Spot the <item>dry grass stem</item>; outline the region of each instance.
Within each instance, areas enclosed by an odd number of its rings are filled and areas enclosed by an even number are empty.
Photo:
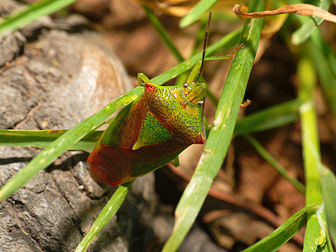
[[[307,4],[298,4],[288,5],[275,10],[271,10],[259,12],[254,12],[248,13],[245,11],[247,6],[238,4],[233,7],[233,12],[237,15],[241,17],[250,18],[258,18],[282,14],[286,14],[293,13],[298,14],[304,16],[314,16],[319,17],[328,21],[336,23],[336,16],[320,8],[313,5]]]

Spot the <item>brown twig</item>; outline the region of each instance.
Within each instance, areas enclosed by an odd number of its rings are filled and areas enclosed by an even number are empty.
[[[233,8],[233,13],[234,13],[239,16],[247,18],[258,18],[282,14],[286,14],[293,13],[298,14],[304,16],[314,16],[319,17],[328,21],[336,23],[336,16],[320,8],[313,5],[307,4],[298,4],[288,5],[275,10],[271,10],[259,12],[255,12],[249,13],[242,10],[246,8],[246,6],[237,4]]]

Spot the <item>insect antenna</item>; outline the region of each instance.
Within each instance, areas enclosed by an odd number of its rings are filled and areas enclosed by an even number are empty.
[[[201,62],[201,66],[200,68],[197,76],[195,82],[199,79],[203,72],[204,67],[204,63],[205,59],[207,45],[209,34],[209,28],[211,20],[212,12],[211,10],[209,13],[209,14],[207,23],[204,37],[203,50]]]

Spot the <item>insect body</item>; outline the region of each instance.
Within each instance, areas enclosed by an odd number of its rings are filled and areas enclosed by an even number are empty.
[[[187,147],[192,144],[203,144],[205,140],[202,111],[206,87],[204,83],[185,83],[182,87],[174,86],[160,86],[150,83],[146,83],[144,89],[144,94],[136,100],[122,109],[106,130],[88,159],[91,169],[91,173],[92,177],[112,186],[118,185],[134,179],[138,177],[163,166],[174,158]]]
[[[136,100],[123,108],[102,135],[95,148],[88,158],[88,163],[90,164],[92,177],[109,185],[114,186],[133,180],[137,177],[145,174],[161,167],[173,159],[181,152],[191,144],[203,144],[205,140],[205,134],[203,122],[203,111],[206,92],[206,84],[197,82],[202,73],[207,41],[208,29],[211,17],[210,11],[207,25],[203,47],[203,51],[201,63],[196,65],[192,70],[185,84],[181,86],[159,86],[149,82],[149,79],[140,73],[138,78],[146,81],[144,88],[144,94]]]

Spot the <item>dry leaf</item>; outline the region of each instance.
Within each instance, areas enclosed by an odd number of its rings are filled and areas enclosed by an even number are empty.
[[[245,10],[246,6],[242,5],[235,5],[233,9],[233,11],[236,15],[247,18],[257,18],[276,15],[283,14],[295,13],[304,16],[314,16],[319,17],[328,21],[336,23],[336,16],[320,8],[313,5],[307,4],[292,4],[294,5],[289,5],[279,8],[275,10],[258,12],[247,13]]]

